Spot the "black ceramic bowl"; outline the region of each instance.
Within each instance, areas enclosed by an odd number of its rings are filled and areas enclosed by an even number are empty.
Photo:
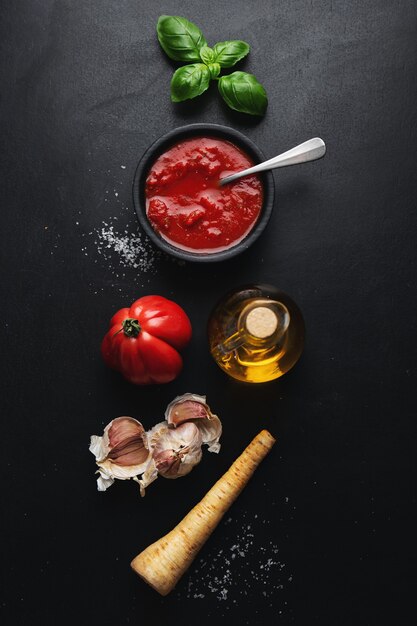
[[[263,185],[264,196],[262,209],[258,218],[251,230],[244,239],[224,250],[210,253],[201,253],[184,250],[171,244],[161,237],[153,228],[146,214],[145,184],[147,176],[153,164],[160,155],[179,142],[192,137],[205,136],[216,137],[229,141],[239,147],[252,158],[255,163],[264,161],[265,157],[256,145],[244,135],[235,129],[215,124],[193,124],[174,129],[157,140],[147,149],[139,163],[135,173],[133,184],[133,202],[140,224],[153,243],[165,252],[182,260],[197,262],[210,262],[226,260],[244,251],[255,242],[266,226],[272,212],[274,195],[274,185],[271,171],[260,174]]]

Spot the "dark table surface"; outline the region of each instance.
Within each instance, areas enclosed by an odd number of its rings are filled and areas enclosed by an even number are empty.
[[[416,174],[416,7],[414,2],[372,1],[152,2],[132,1],[6,0],[1,3],[1,206],[3,406],[2,417],[2,546],[1,623],[7,625],[199,623],[345,625],[410,624],[416,569]],[[176,126],[202,121],[226,124],[244,132],[270,157],[312,136],[323,136],[329,149],[324,161],[276,173],[276,209],[266,232],[245,255],[220,265],[181,265],[157,254],[140,231],[132,208],[131,181],[139,157],[153,140]],[[206,455],[190,476],[178,481],[157,480],[142,500],[134,482],[119,482],[104,494],[96,491],[94,459],[88,450],[89,437],[121,413],[141,419],[147,429],[161,418],[168,401],[185,390],[204,394],[225,425],[220,455]],[[205,331],[209,310],[224,292],[245,282],[272,282],[295,298],[305,317],[308,337],[301,362],[281,380],[262,386],[243,386],[228,379],[208,356]],[[173,65],[160,50],[154,30],[161,13],[184,15],[201,26],[209,43],[238,37],[251,43],[251,54],[239,68],[254,73],[267,89],[270,104],[264,119],[251,119],[226,109],[213,88],[199,100],[174,106],[168,96]],[[161,598],[130,571],[130,558],[173,527],[201,497],[262,426],[271,430],[279,441],[171,596]],[[167,386],[135,388],[103,365],[98,348],[112,313],[150,292],[173,298],[188,311],[195,331],[180,378]]]

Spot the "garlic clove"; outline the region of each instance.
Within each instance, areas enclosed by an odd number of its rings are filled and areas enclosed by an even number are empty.
[[[154,459],[157,471],[162,475],[167,476],[171,476],[175,477],[178,471],[181,461],[183,455],[182,453],[178,453],[173,450],[163,450],[160,452],[154,454]]]
[[[190,472],[193,467],[200,462],[202,455],[201,444],[202,446],[202,439],[200,431],[194,423],[190,422],[184,423],[174,429],[169,427],[166,422],[162,422],[154,427],[148,434],[149,445],[152,452],[153,460],[157,469],[158,473],[167,478],[177,478],[185,475]]]
[[[176,397],[168,406],[165,413],[165,418],[169,424],[172,424],[176,427],[182,423],[190,420],[210,417],[211,413],[206,401],[206,397],[188,393],[181,396]]]
[[[203,445],[205,443],[208,447],[208,451],[215,453],[219,453],[221,446],[219,442],[222,432],[222,425],[220,419],[216,415],[212,415],[210,418],[203,420],[199,420],[197,424],[202,436]]]
[[[176,397],[168,406],[165,413],[165,420],[176,428],[183,423],[190,422],[195,423],[202,435],[202,443],[208,445],[208,451],[218,453],[220,449],[220,445],[219,440],[222,433],[222,426],[219,418],[211,412],[210,408],[206,402],[206,397],[195,394],[187,393],[183,395]]]
[[[108,457],[118,464],[125,466],[142,463],[147,460],[148,452],[145,446],[145,441],[144,437],[145,431],[141,423],[134,419],[129,417],[120,417],[113,420],[108,431],[109,447]]]
[[[147,438],[143,425],[132,417],[123,416],[115,419],[106,426],[102,437],[92,435],[89,449],[95,455],[99,476],[97,483],[98,490],[104,491],[117,479],[126,480],[144,472],[151,459],[151,454],[148,448]]]

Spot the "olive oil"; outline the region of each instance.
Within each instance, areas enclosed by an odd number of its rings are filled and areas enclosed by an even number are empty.
[[[222,298],[211,313],[208,324],[208,332],[210,351],[215,361],[229,376],[242,381],[253,383],[260,383],[277,379],[293,367],[301,355],[304,344],[304,323],[300,310],[291,298],[274,287],[267,285],[249,285],[237,289]]]

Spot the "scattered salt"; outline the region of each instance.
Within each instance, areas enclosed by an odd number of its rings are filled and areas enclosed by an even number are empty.
[[[280,550],[277,544],[267,538],[262,524],[266,521],[255,515],[250,523],[243,523],[240,527],[233,524],[230,516],[224,524],[233,526],[232,530],[227,529],[228,536],[224,538],[225,543],[231,538],[229,546],[211,553],[197,561],[196,566],[191,572],[187,588],[177,593],[180,598],[184,592],[188,599],[197,599],[206,597],[214,594],[219,602],[228,600],[230,605],[225,608],[230,608],[239,596],[246,598],[245,602],[253,598],[256,603],[256,597],[268,598],[276,608],[282,610],[287,603],[283,601],[282,594],[288,584],[292,582],[293,576],[288,570],[287,565],[277,556]],[[244,511],[241,516],[244,520],[247,515]],[[248,570],[248,563],[252,564],[252,569]]]
[[[92,237],[96,252],[104,259],[107,267],[116,278],[125,278],[123,268],[125,268],[137,270],[136,274],[151,274],[156,272],[156,260],[162,256],[162,253],[155,249],[148,238],[139,229],[137,225],[128,224],[124,227],[117,224],[118,218],[114,217],[102,222],[101,226],[88,233]],[[87,246],[83,246],[82,251],[86,254]]]

